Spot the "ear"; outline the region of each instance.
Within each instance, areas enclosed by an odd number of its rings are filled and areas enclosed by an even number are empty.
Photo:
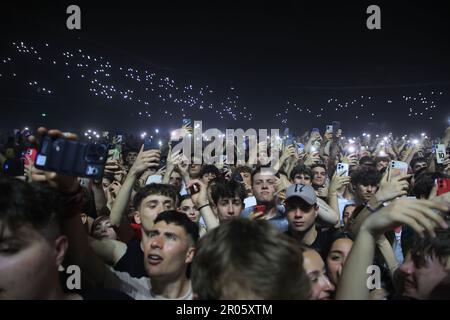
[[[66,236],[62,235],[57,238],[54,243],[55,253],[55,261],[56,267],[59,267],[63,262],[68,246],[68,240]]]
[[[210,205],[211,208],[214,214],[217,216],[218,212],[217,214],[217,207],[215,203],[211,202]]]
[[[139,211],[134,211],[133,215],[135,223],[137,224],[141,224],[141,220]]]
[[[190,246],[188,249],[187,254],[186,252],[186,257],[185,262],[186,264],[191,263],[194,257],[195,253],[195,248],[194,246]]]

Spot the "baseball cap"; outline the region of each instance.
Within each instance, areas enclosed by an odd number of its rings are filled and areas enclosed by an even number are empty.
[[[312,186],[308,185],[298,184],[291,184],[286,190],[286,200],[287,200],[294,197],[298,197],[302,199],[309,204],[312,205],[316,204],[317,199],[316,194]]]

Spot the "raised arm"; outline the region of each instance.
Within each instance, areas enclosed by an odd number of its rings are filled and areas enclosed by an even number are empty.
[[[340,300],[368,299],[369,295],[369,291],[367,283],[368,279],[367,269],[373,262],[375,247],[378,237],[385,232],[393,229],[403,224],[407,224],[422,236],[426,235],[435,236],[434,229],[439,226],[443,228],[448,228],[448,226],[439,214],[434,212],[433,209],[445,212],[450,210],[449,204],[444,205],[434,201],[426,200],[397,199],[388,206],[383,208],[365,220],[361,227],[345,265],[339,283],[336,298]]]
[[[110,221],[111,225],[119,226],[123,220],[123,215],[126,210],[128,206],[133,187],[139,177],[143,172],[149,168],[155,168],[159,166],[159,158],[160,154],[159,150],[153,150],[143,151],[143,145],[140,151],[123,184],[119,191],[112,207],[110,217]]]

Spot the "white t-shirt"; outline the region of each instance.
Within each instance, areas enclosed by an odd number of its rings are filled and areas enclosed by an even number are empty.
[[[120,272],[115,270],[108,266],[107,265],[104,283],[104,288],[110,289],[114,289],[122,292],[128,295],[132,298],[136,300],[171,300],[167,298],[159,295],[153,294],[151,290],[151,283],[148,277],[135,278],[130,276],[127,272]],[[191,285],[187,293],[187,294],[182,297],[172,300],[192,300],[193,298],[192,290]]]

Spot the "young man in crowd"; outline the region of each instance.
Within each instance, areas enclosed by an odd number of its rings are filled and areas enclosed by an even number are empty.
[[[437,288],[441,282],[446,280],[450,273],[450,237],[448,215],[450,208],[448,194],[446,198],[430,200],[420,200],[398,199],[394,201],[389,205],[378,210],[363,221],[351,251],[347,259],[338,288],[337,299],[368,299],[369,291],[367,284],[367,268],[373,264],[376,243],[381,235],[403,224],[407,224],[417,233],[415,241],[402,266],[397,271],[397,282],[400,294],[415,299],[427,299],[431,297],[433,290]],[[448,219],[443,219],[446,214]]]
[[[68,292],[68,288],[61,281],[59,269],[62,265],[68,249],[69,243],[61,228],[64,219],[68,219],[67,212],[60,194],[46,183],[27,183],[14,179],[0,178],[0,300],[46,300],[115,299],[130,299],[127,295],[119,292],[102,290],[90,291],[83,287],[79,293]],[[82,236],[86,237],[79,214],[77,218]]]
[[[192,285],[195,298],[204,300],[265,299],[307,299],[310,295],[310,282],[304,270],[302,255],[299,247],[282,234],[272,225],[266,221],[262,220],[234,219],[228,223],[223,224],[207,233],[199,242],[192,266]]]
[[[296,240],[298,244],[308,246],[314,249],[320,253],[322,249],[327,245],[328,237],[327,233],[319,231],[316,227],[316,220],[318,216],[318,212],[319,208],[317,204],[317,197],[311,185],[294,184],[288,187],[286,191],[285,209],[288,222],[288,230],[286,234]]]
[[[290,174],[290,182],[293,184],[298,184],[311,185],[312,183],[313,172],[310,168],[304,165],[298,165],[293,168],[293,169]]]

